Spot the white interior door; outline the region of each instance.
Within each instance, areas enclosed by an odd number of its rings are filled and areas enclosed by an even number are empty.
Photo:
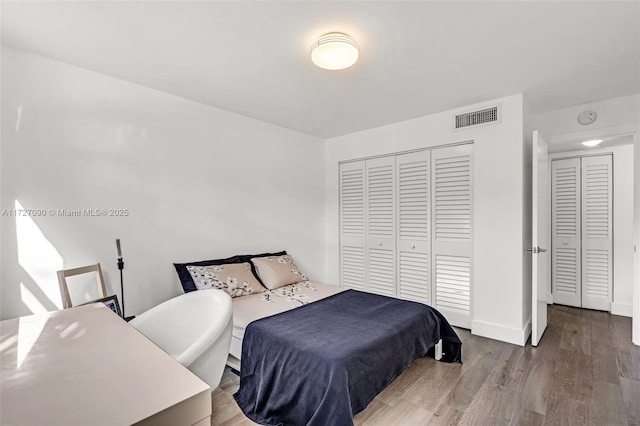
[[[548,144],[538,131],[533,131],[532,193],[532,289],[532,345],[537,346],[547,326],[547,290],[550,279],[549,259],[550,239],[550,212]]]
[[[552,286],[554,303],[572,306],[581,307],[581,243],[580,239],[581,225],[581,165],[580,158],[552,160]]]
[[[612,155],[607,155],[582,157],[582,308],[610,311],[612,287]]]

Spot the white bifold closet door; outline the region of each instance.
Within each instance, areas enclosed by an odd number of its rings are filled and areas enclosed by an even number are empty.
[[[358,290],[365,290],[367,275],[366,260],[365,252],[366,248],[365,225],[365,161],[340,164],[340,266],[342,286]]]
[[[592,309],[610,311],[610,305],[612,297],[612,155],[603,155],[605,156],[582,157],[582,307]]]
[[[395,156],[389,156],[365,161],[366,187],[366,210],[365,214],[366,222],[366,265],[368,276],[368,292],[389,296],[396,296],[396,219],[395,184]]]
[[[553,269],[552,284],[554,303],[581,307],[581,254],[580,227],[581,219],[580,186],[581,166],[580,158],[552,160],[552,265]]]
[[[407,300],[430,304],[432,298],[430,245],[431,247],[431,206],[430,171],[431,167],[429,150],[395,156],[396,162],[397,180],[396,184],[397,204],[397,269],[398,297]]]
[[[358,161],[340,164],[340,269],[342,286],[388,296],[396,296],[396,198],[395,155],[376,159]]]
[[[473,145],[462,145],[447,148],[433,149],[431,153],[432,253],[432,282],[435,289],[434,299],[432,305],[442,312],[453,325],[470,328],[471,323],[472,223],[473,168],[472,163]]]
[[[552,161],[552,239],[553,251],[552,262],[553,270],[552,279],[554,303],[586,308],[610,311],[612,292],[612,155],[607,155],[557,160]]]
[[[473,182],[472,161],[473,145],[462,145],[454,147],[439,148],[339,164],[340,205],[340,264],[341,286],[432,305],[442,312],[453,325],[470,328],[471,318],[472,237],[472,204]]]

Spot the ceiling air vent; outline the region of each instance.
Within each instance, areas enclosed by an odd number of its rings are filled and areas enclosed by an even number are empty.
[[[455,129],[459,129],[476,125],[490,123],[499,121],[498,108],[497,106],[489,108],[480,110],[462,114],[455,116]]]

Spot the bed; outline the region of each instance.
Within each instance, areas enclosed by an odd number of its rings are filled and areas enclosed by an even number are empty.
[[[445,362],[461,362],[461,342],[445,318],[436,310],[424,304],[312,282],[300,273],[292,258],[284,252],[254,256],[240,255],[232,258],[175,265],[185,292],[217,287],[233,296],[233,331],[228,364],[240,372],[240,387],[234,397],[246,416],[255,422],[265,425],[352,425],[354,415],[365,408],[371,400],[416,359],[430,353]]]
[[[353,290],[346,290],[317,283],[301,283],[288,295],[269,295],[270,302],[255,295],[249,296],[255,300],[234,299],[234,340],[242,340],[240,379],[240,387],[234,397],[246,416],[257,423],[267,425],[352,425],[354,415],[366,408],[369,402],[417,358],[433,352],[437,342],[442,342],[442,360],[448,362],[461,361],[461,343],[446,319],[434,309],[426,305]],[[274,307],[287,304],[282,312],[259,318],[265,311],[258,302]]]
[[[276,289],[233,299],[233,328],[229,359],[227,364],[239,372],[240,368],[242,344],[246,328],[251,322],[299,307],[319,300],[345,290],[339,287],[311,281],[305,281]]]

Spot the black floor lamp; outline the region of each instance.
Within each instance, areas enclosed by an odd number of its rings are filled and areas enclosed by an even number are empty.
[[[120,239],[116,239],[116,243],[118,259],[117,264],[118,268],[120,272],[121,296],[122,313],[122,317],[125,321],[129,321],[136,316],[127,317],[125,313],[125,299],[124,294],[123,277],[124,261],[123,261],[121,248]]]

